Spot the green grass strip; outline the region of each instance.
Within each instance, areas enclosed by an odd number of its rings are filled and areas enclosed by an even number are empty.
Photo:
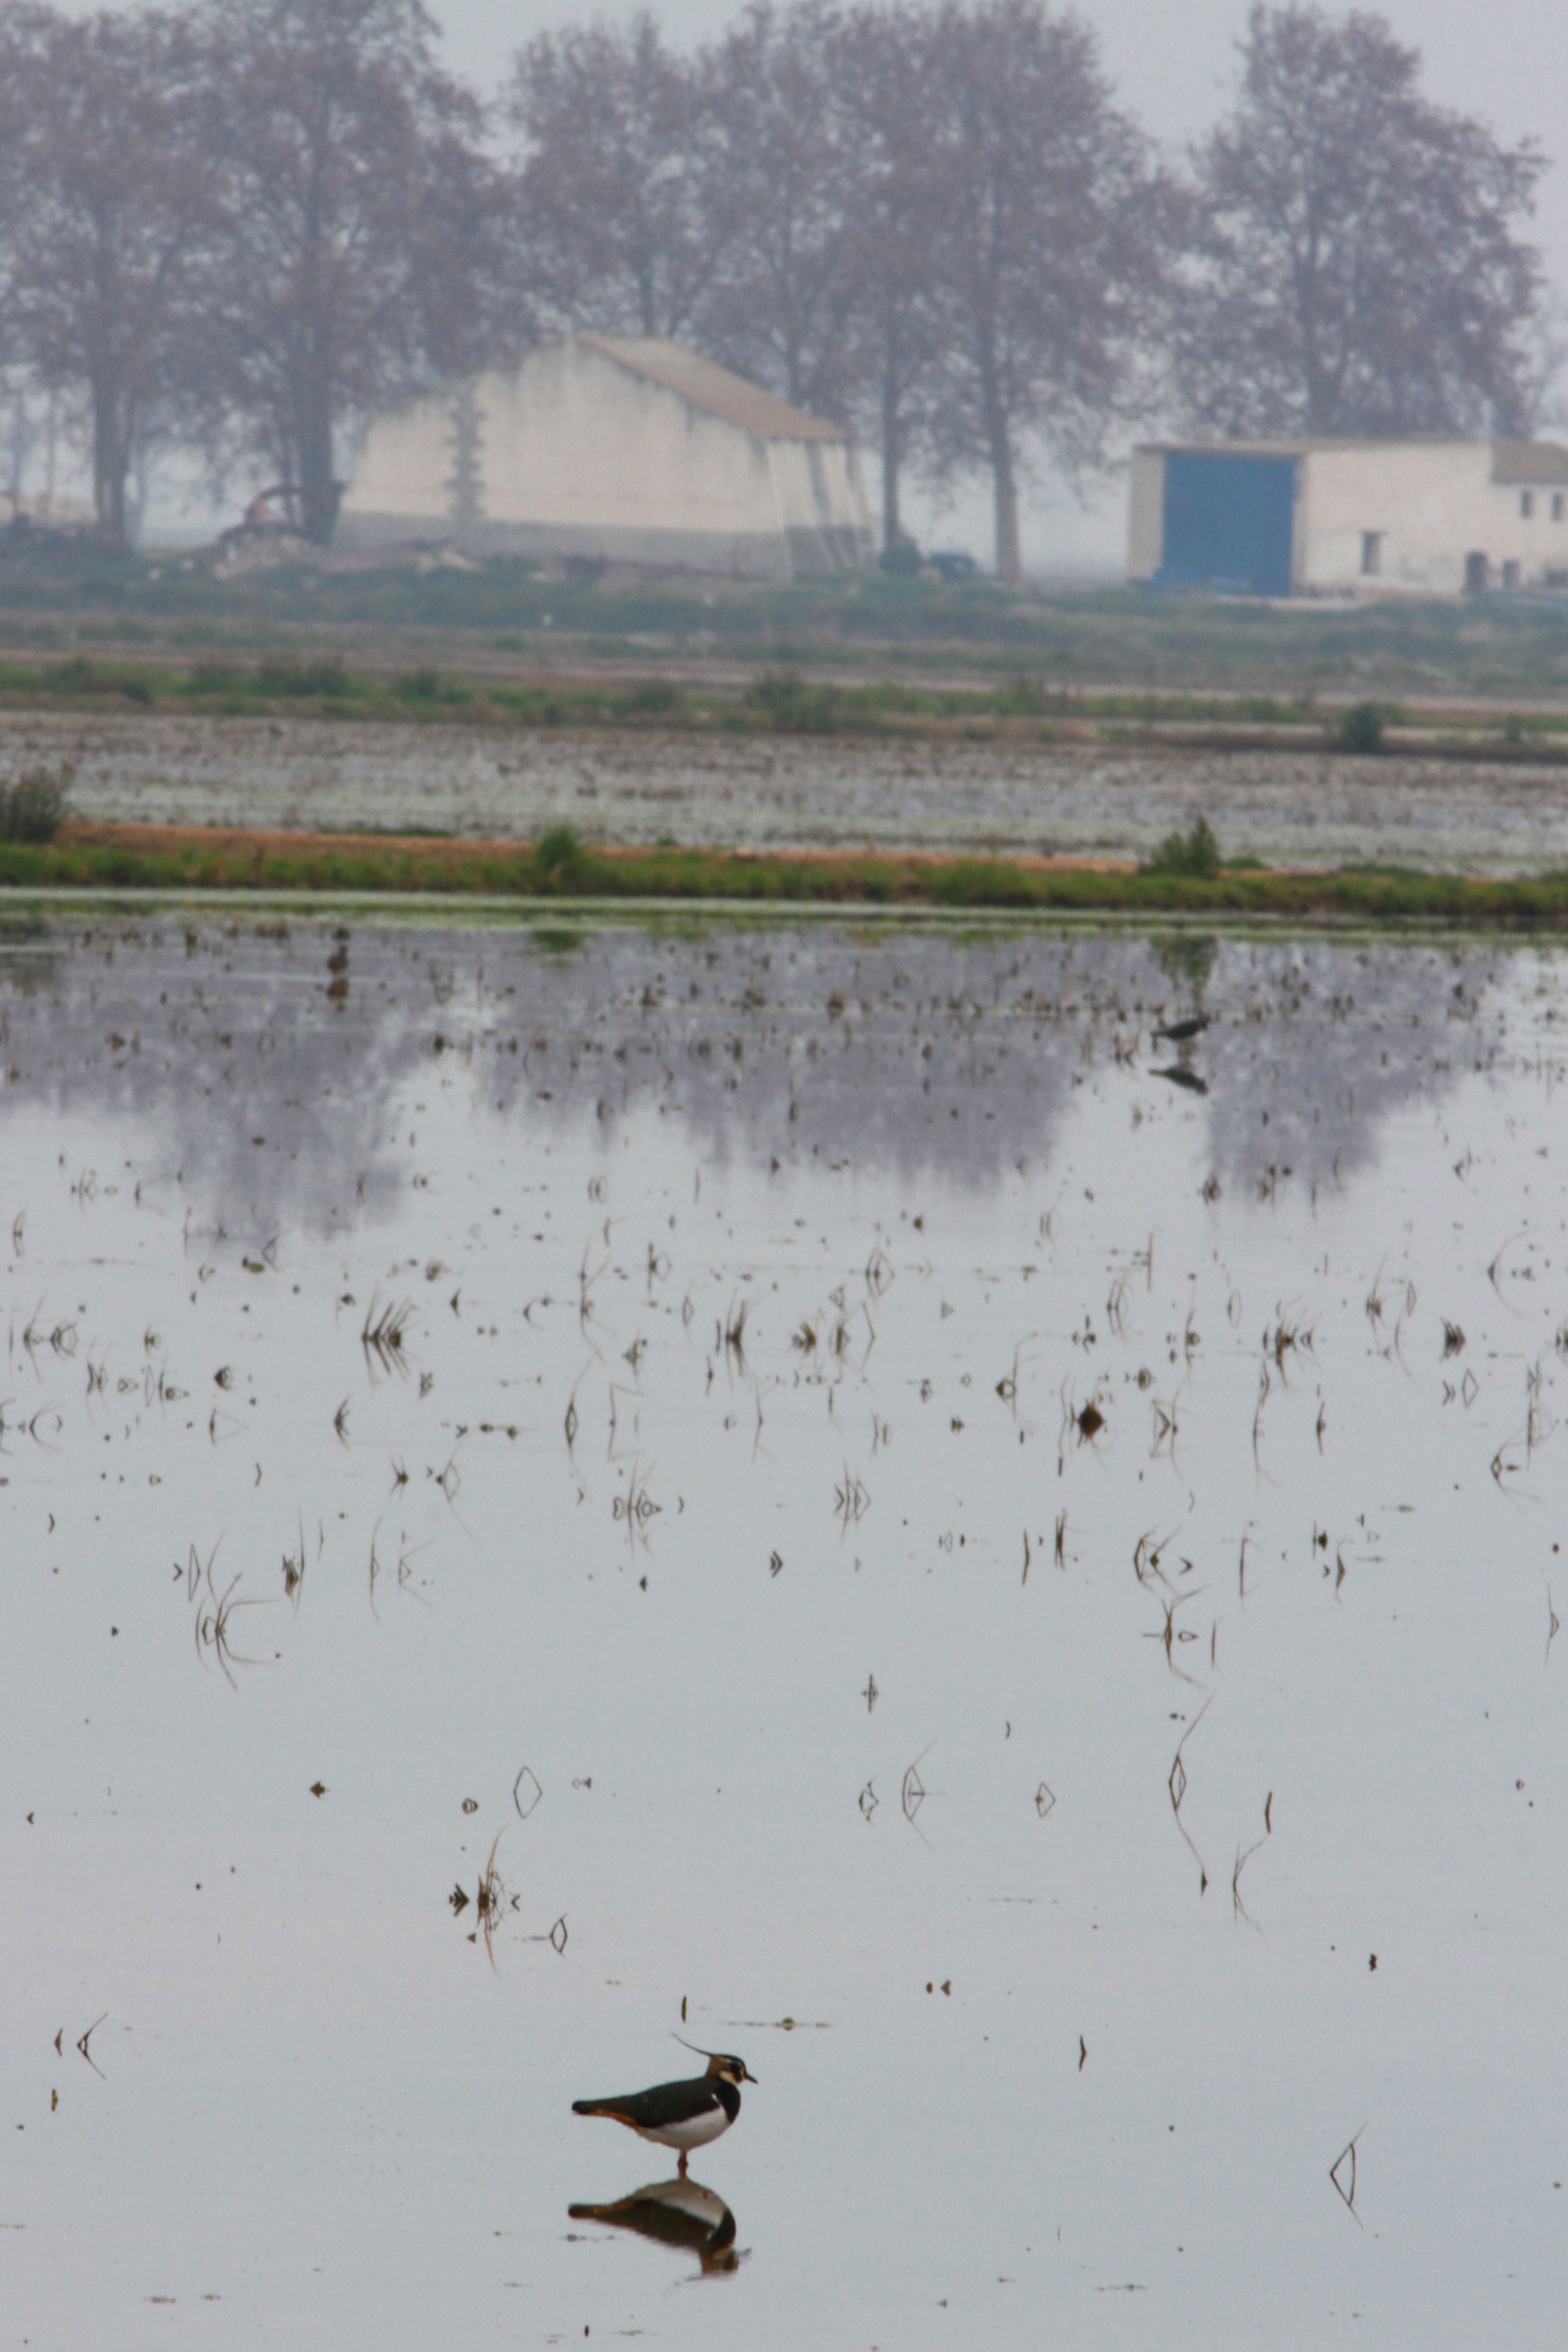
[[[760,669],[749,681],[704,688],[667,677],[553,682],[455,673],[429,666],[389,672],[353,667],[338,653],[227,661],[155,662],[80,655],[57,661],[0,658],[0,708],[102,713],[117,710],[228,718],[283,717],[419,725],[437,722],[504,730],[656,730],[694,734],[865,737],[1007,732],[1046,742],[1092,729],[1107,740],[1135,742],[1163,730],[1167,741],[1194,751],[1285,748],[1369,754],[1396,748],[1394,730],[1405,730],[1420,756],[1568,765],[1568,712],[1479,715],[1411,711],[1396,701],[1359,704],[1347,712],[1316,704],[1306,695],[1074,688],[1020,673],[966,688],[926,687],[887,677],[857,682],[810,679],[790,666]]]
[[[14,889],[80,887],[166,893],[225,891],[423,893],[523,899],[725,901],[740,906],[808,904],[1152,914],[1450,925],[1470,928],[1568,929],[1568,872],[1496,879],[1368,867],[1312,874],[1226,866],[1203,876],[1146,867],[1107,872],[1019,864],[998,857],[756,856],[692,847],[605,851],[581,845],[562,827],[533,845],[367,838],[363,842],[226,834],[154,848],[113,839],[61,837],[46,845],[0,843],[0,885]]]

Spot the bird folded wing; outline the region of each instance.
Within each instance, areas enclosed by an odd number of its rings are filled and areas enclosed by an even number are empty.
[[[723,2103],[706,2080],[664,2084],[637,2094],[575,2103],[573,2112],[588,2115],[610,2116],[640,2128],[656,2128],[693,2119],[711,2112]]]

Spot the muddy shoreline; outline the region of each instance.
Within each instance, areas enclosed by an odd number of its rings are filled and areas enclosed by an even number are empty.
[[[798,738],[695,738],[677,731],[477,733],[472,727],[267,719],[0,712],[0,774],[38,764],[72,769],[71,813],[86,822],[256,828],[287,833],[406,833],[520,842],[565,819],[586,839],[640,846],[906,851],[1122,860],[1146,857],[1166,834],[1206,814],[1227,855],[1284,868],[1363,863],[1487,876],[1533,875],[1568,865],[1568,772],[1544,765],[1459,763],[1396,754],[1366,759],[1300,751],[1195,752],[1077,745]]]

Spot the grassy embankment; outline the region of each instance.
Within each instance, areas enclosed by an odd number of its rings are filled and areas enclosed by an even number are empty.
[[[430,665],[389,672],[350,665],[336,654],[308,659],[276,656],[255,662],[157,663],[75,656],[55,663],[0,658],[0,709],[180,713],[219,719],[289,717],[525,729],[654,730],[712,735],[961,736],[1164,743],[1180,749],[1304,748],[1362,754],[1406,749],[1422,756],[1568,765],[1568,711],[1508,712],[1422,709],[1371,701],[1326,709],[1306,696],[1072,689],[1021,675],[971,686],[924,686],[890,677],[859,681],[808,677],[794,668],[770,668],[747,678],[699,685],[664,676],[535,677],[455,675]]]
[[[830,906],[1205,918],[1568,929],[1568,873],[1520,879],[1480,879],[1372,868],[1325,873],[1281,872],[1218,863],[1192,835],[1170,842],[1147,866],[1097,869],[1043,861],[863,855],[758,855],[682,848],[605,849],[584,846],[567,825],[551,828],[536,845],[366,835],[287,835],[65,824],[50,842],[0,841],[0,886],[32,888],[217,894],[232,890],[311,894],[369,892],[564,902],[728,902],[741,908]]]
[[[1113,586],[1088,589],[862,577],[775,585],[618,572],[562,577],[507,558],[459,566],[427,560],[361,567],[307,561],[225,579],[204,554],[133,556],[72,543],[23,549],[0,542],[0,642],[38,657],[69,649],[104,656],[252,667],[260,656],[292,657],[300,668],[349,648],[366,668],[503,673],[518,666],[635,664],[653,672],[791,663],[841,677],[930,677],[933,668],[1004,686],[1013,674],[1061,687],[1279,696],[1284,702],[1408,696],[1506,705],[1568,699],[1568,598],[1507,595],[1447,602],[1405,599],[1343,604],[1154,595]]]

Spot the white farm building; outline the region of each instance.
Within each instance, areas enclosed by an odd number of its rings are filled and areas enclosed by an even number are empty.
[[[1310,439],[1144,446],[1134,453],[1129,515],[1129,577],[1152,585],[1207,587],[1263,595],[1479,593],[1489,588],[1568,588],[1568,449],[1551,443],[1434,437],[1396,440]]]
[[[672,341],[583,333],[532,353],[516,372],[489,372],[374,419],[365,434],[340,508],[335,543],[354,551],[440,542],[476,554],[558,555],[780,580],[859,569],[869,561],[873,535],[852,437]]]

